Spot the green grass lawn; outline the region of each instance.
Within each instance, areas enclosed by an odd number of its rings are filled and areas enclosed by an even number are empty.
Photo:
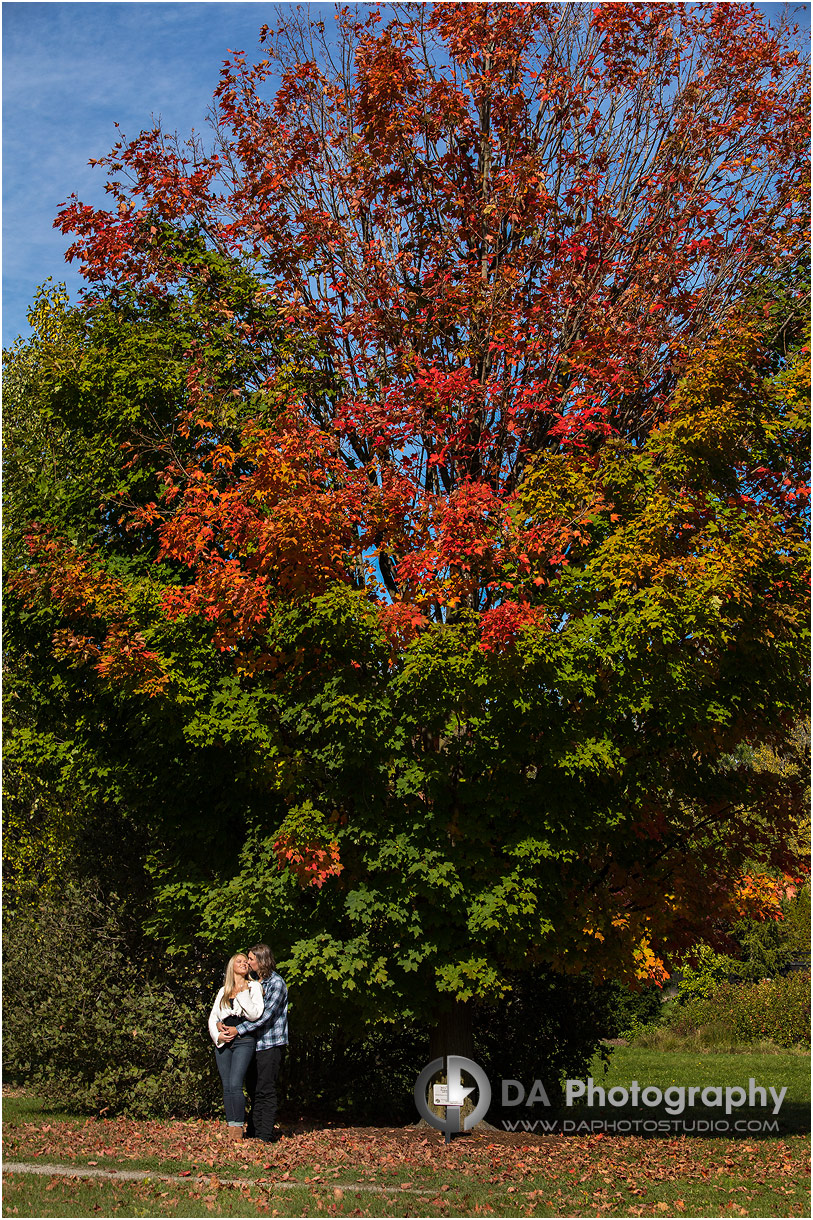
[[[352,1182],[357,1165],[344,1164],[340,1178],[333,1178],[322,1161],[309,1165],[311,1181],[289,1185],[271,1170],[237,1185],[224,1182],[225,1170],[185,1183],[155,1180],[133,1183],[4,1175],[3,1215],[31,1216],[147,1216],[266,1215],[473,1216],[481,1213],[502,1216],[809,1216],[805,1140],[793,1136],[789,1141],[766,1141],[732,1150],[730,1141],[557,1140],[554,1150],[545,1143],[471,1155],[462,1140],[448,1147],[436,1140],[433,1150],[437,1162],[429,1168],[403,1164],[396,1189],[372,1191],[370,1182]]]
[[[781,1177],[768,1180],[774,1166],[757,1164],[752,1175],[743,1175],[736,1165],[725,1165],[725,1148],[704,1146],[712,1154],[707,1163],[699,1163],[692,1179],[670,1174],[670,1165],[642,1165],[640,1155],[634,1167],[605,1159],[586,1172],[518,1176],[516,1183],[459,1179],[423,1194],[401,1191],[386,1193],[315,1183],[285,1191],[277,1184],[227,1186],[212,1178],[190,1186],[157,1181],[140,1183],[77,1182],[59,1178],[48,1180],[4,1175],[4,1215],[39,1216],[262,1216],[472,1216],[485,1213],[497,1216],[809,1216],[809,1196],[804,1182]]]
[[[787,1101],[809,1106],[811,1094],[811,1054],[781,1053],[767,1055],[740,1053],[696,1053],[664,1052],[628,1046],[614,1047],[606,1077],[598,1057],[593,1061],[593,1078],[609,1086],[628,1083],[634,1078],[663,1088],[673,1084],[740,1084],[752,1076],[760,1083],[787,1086]]]
[[[573,1091],[569,1104],[553,1107],[519,1104],[501,1109],[496,1125],[508,1131],[564,1134],[585,1133],[712,1136],[755,1138],[810,1133],[810,1055],[790,1052],[768,1054],[675,1052],[625,1046],[614,1048],[608,1069],[598,1054],[584,1080],[584,1094]],[[531,1093],[530,1082],[525,1082],[526,1095]]]
[[[608,1092],[615,1086],[628,1087],[634,1079],[642,1086],[653,1086],[663,1091],[678,1086],[719,1087],[738,1087],[748,1092],[750,1079],[766,1090],[766,1106],[732,1105],[730,1114],[726,1116],[724,1106],[711,1108],[701,1105],[698,1093],[693,1110],[687,1106],[682,1115],[668,1115],[664,1105],[653,1109],[622,1107],[617,1112],[662,1118],[680,1117],[690,1121],[694,1115],[701,1119],[729,1122],[732,1128],[735,1122],[751,1123],[750,1135],[757,1134],[753,1124],[763,1120],[778,1124],[777,1134],[810,1133],[811,1061],[809,1054],[694,1053],[665,1052],[628,1046],[615,1048],[606,1076],[599,1060],[594,1061],[593,1080]],[[777,1114],[770,1090],[771,1085],[779,1095],[783,1087],[786,1091]],[[610,1114],[610,1107],[604,1106],[603,1114]]]

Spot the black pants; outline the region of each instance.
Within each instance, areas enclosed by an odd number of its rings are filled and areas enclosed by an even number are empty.
[[[252,1103],[247,1125],[247,1135],[267,1140],[273,1134],[278,1102],[277,1089],[277,1080],[285,1047],[279,1046],[264,1050],[257,1051],[253,1063],[246,1076],[246,1085]]]

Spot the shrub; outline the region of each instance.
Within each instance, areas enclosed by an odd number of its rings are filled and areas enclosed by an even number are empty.
[[[633,1039],[659,1022],[662,1014],[663,993],[661,988],[654,984],[643,984],[636,990],[631,990],[627,985],[614,981],[607,985],[609,1005],[608,1018],[605,1036],[609,1038]]]
[[[720,953],[705,944],[697,944],[680,962],[679,1004],[686,1004],[698,998],[714,996],[722,983],[742,981],[754,983],[779,976],[810,962],[810,886],[808,882],[795,896],[787,898],[781,904],[781,919],[741,919],[729,928],[729,938],[733,943],[736,957]]]
[[[783,1047],[801,1044],[810,1045],[810,973],[800,971],[775,980],[765,979],[758,983],[734,989],[733,1004],[734,1026],[749,1041],[768,1039]]]
[[[678,988],[678,1003],[684,1006],[695,1001],[707,999],[716,995],[722,985],[740,976],[740,961],[717,952],[706,944],[696,946],[689,961],[684,960],[681,966],[681,976]]]
[[[427,1061],[428,1037],[426,1029],[408,1021],[398,1027],[387,1025],[361,1036],[350,1037],[346,1030],[336,1027],[321,1035],[299,1034],[294,1011],[291,1032],[291,1044],[283,1066],[280,1081],[286,1111],[341,1118],[357,1123],[383,1122],[390,1126],[416,1120],[413,1092],[416,1076]]]
[[[504,1077],[530,1082],[542,1078],[552,1101],[560,1094],[562,1079],[586,1074],[606,1032],[615,997],[606,987],[596,987],[587,978],[560,975],[546,969],[515,975],[511,993],[500,1006],[476,1005],[472,1014],[474,1030],[473,1056],[493,1083]],[[298,1036],[294,1024],[291,1047],[283,1078],[289,1100],[307,1110],[342,1115],[359,1122],[407,1123],[416,1119],[413,1095],[415,1079],[430,1058],[430,1030],[424,1025],[409,1021],[396,1028],[387,1024],[355,1039],[338,1027],[320,1036]],[[494,1107],[498,1105],[499,1093],[495,1090]]]
[[[739,972],[744,979],[755,982],[785,973],[793,962],[810,961],[810,886],[808,882],[794,897],[782,901],[782,918],[777,920],[741,920],[732,927],[732,934],[740,948]]]
[[[609,988],[595,985],[587,976],[567,976],[542,968],[514,976],[512,991],[499,1007],[481,1009],[475,1027],[475,1057],[492,1081],[502,1078],[531,1083],[536,1079],[542,1080],[552,1103],[562,1097],[562,1081],[588,1074],[593,1056],[601,1049],[606,1061],[610,1053],[601,1046],[611,1019],[613,996]]]
[[[722,983],[713,994],[692,996],[683,1003],[672,1004],[666,1021],[669,1029],[676,1034],[692,1039],[699,1035],[699,1043],[711,1046],[759,1043],[769,1041],[780,1047],[810,1046],[810,973],[800,971],[775,980],[765,979],[758,983]]]
[[[206,1027],[210,981],[179,974],[168,967],[161,971],[156,956],[135,959],[128,951],[122,913],[114,896],[106,902],[98,888],[70,883],[61,898],[9,913],[3,927],[4,979],[4,1073],[8,1079],[34,1087],[45,1097],[78,1112],[124,1113],[133,1117],[190,1116],[210,1113],[219,1100],[219,1086]]]

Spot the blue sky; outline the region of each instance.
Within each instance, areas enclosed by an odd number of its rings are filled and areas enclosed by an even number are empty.
[[[193,128],[204,130],[206,113],[227,49],[244,50],[251,59],[259,56],[258,32],[263,23],[274,23],[274,5],[266,2],[182,3],[160,0],[138,3],[72,3],[7,0],[2,5],[3,49],[3,345],[27,331],[26,310],[37,286],[49,276],[65,282],[74,297],[81,283],[77,271],[62,259],[69,240],[51,227],[59,205],[72,191],[87,203],[103,203],[103,172],[89,168],[88,159],[107,153],[117,137],[115,121],[129,138],[152,124],[152,117],[160,115],[164,128],[186,134]],[[809,5],[793,6],[798,24],[809,30]],[[334,10],[331,4],[310,5],[323,19]],[[777,14],[782,4],[763,4],[759,8]]]
[[[89,168],[88,159],[107,153],[117,138],[115,121],[129,138],[152,124],[152,115],[160,116],[165,128],[187,134],[192,127],[204,131],[206,112],[228,49],[245,50],[250,59],[260,58],[258,34],[262,24],[275,22],[272,3],[197,3],[49,3],[8,1],[2,5],[3,53],[3,345],[27,330],[26,310],[38,285],[48,276],[66,282],[73,297],[81,284],[77,270],[63,262],[69,240],[51,226],[59,206],[72,191],[88,203],[103,203],[103,171]],[[311,6],[332,13],[332,5]]]

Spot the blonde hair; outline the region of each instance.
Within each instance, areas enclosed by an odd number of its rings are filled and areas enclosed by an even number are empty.
[[[228,962],[226,967],[224,979],[224,992],[223,997],[224,1001],[231,1003],[237,991],[236,980],[234,970],[234,962],[239,957],[246,958],[246,954],[242,952],[238,952],[231,957]]]

